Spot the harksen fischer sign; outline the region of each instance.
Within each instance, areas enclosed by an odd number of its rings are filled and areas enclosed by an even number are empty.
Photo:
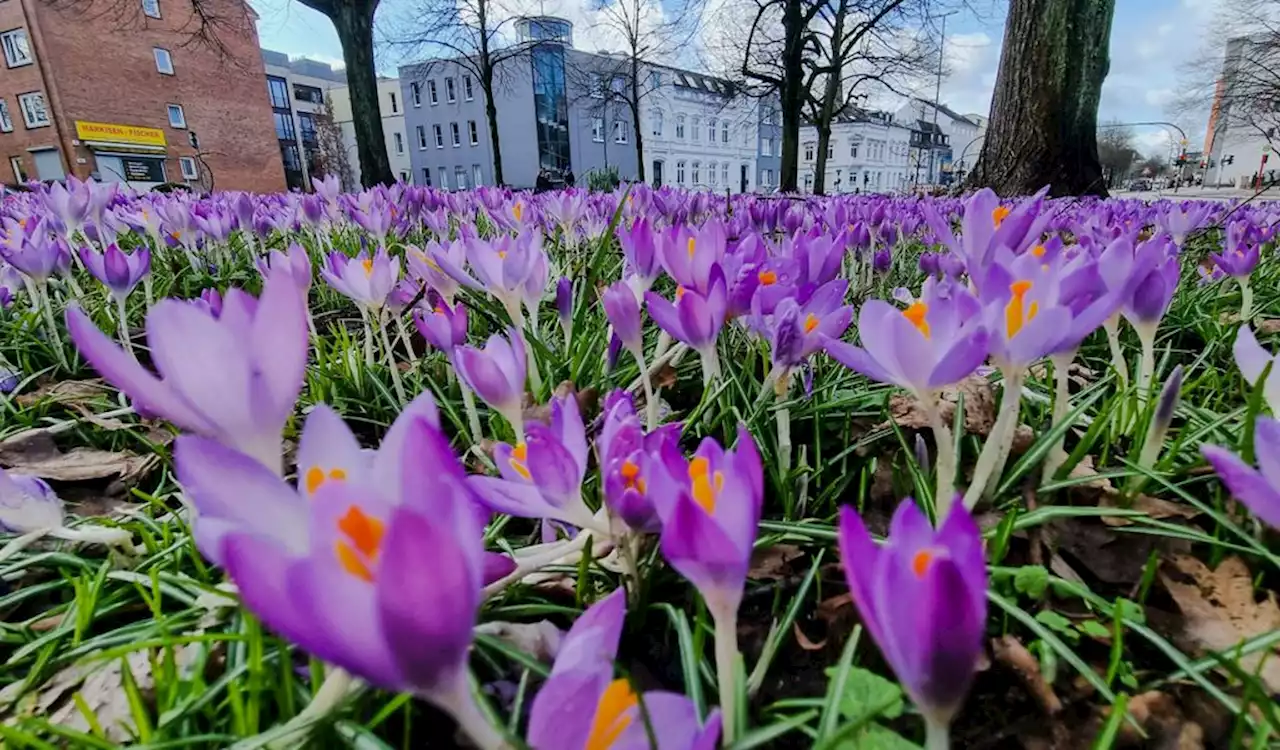
[[[164,147],[166,146],[165,133],[160,129],[127,125],[81,121],[75,121],[77,136],[80,140]]]

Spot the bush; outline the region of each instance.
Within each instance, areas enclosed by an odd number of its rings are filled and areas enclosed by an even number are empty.
[[[611,166],[604,169],[591,169],[586,174],[586,186],[589,191],[598,192],[610,192],[617,189],[621,181],[620,175],[616,166]]]

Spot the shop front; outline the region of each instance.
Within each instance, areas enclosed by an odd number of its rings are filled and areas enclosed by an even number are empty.
[[[160,129],[118,124],[75,121],[79,144],[91,152],[95,166],[94,174],[100,181],[125,183],[138,190],[144,191],[168,181],[165,158],[167,151],[165,133]]]

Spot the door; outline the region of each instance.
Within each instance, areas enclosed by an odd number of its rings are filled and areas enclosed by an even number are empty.
[[[37,177],[42,181],[63,179],[65,176],[60,153],[57,149],[41,149],[33,152]]]
[[[748,191],[748,165],[742,164],[740,167],[740,191],[738,192],[744,193]]]
[[[661,160],[654,160],[653,165],[653,184],[655,187],[659,187],[663,185],[663,166],[664,162]]]

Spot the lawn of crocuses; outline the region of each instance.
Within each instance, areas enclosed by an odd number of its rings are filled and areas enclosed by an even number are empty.
[[[731,197],[634,186],[612,193],[444,192],[400,185],[349,195],[322,181],[311,195],[143,194],[77,181],[4,196],[0,248],[0,548],[3,744],[15,747],[329,747],[629,748],[1262,747],[1277,734],[1279,612],[1275,600],[1280,487],[1280,377],[1270,377],[1280,317],[1279,205],[997,198],[987,191],[960,199]]]

